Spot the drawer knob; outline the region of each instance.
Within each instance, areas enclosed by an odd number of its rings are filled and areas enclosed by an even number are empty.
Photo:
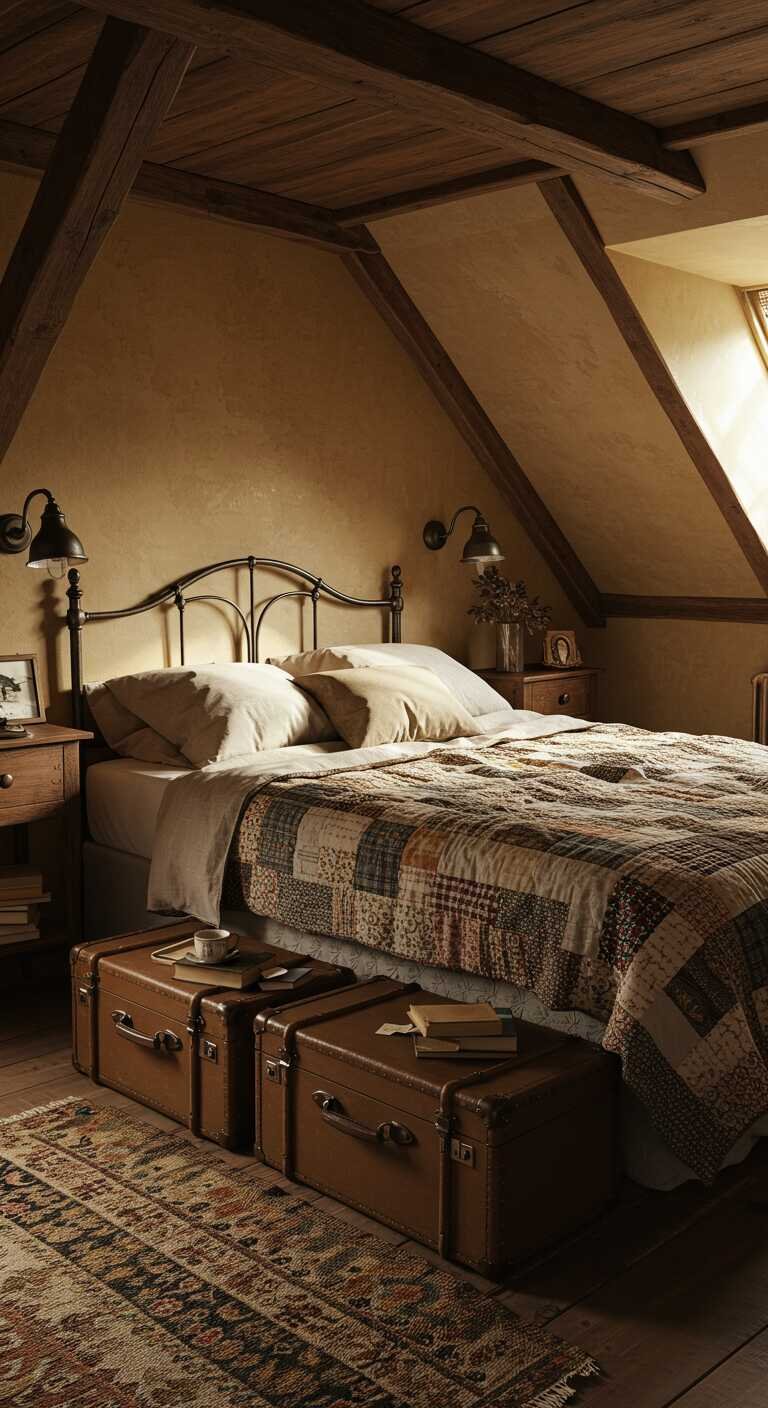
[[[12,773],[2,773],[0,776],[0,788],[4,789],[8,789],[13,785],[14,777]]]
[[[564,692],[559,696],[558,703],[561,705],[566,705],[570,703],[570,695],[568,692]]]

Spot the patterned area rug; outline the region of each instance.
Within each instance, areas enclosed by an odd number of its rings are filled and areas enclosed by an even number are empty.
[[[250,1179],[177,1135],[161,1132],[118,1111],[71,1100],[0,1122],[0,1403],[15,1408],[349,1408],[555,1408],[573,1396],[573,1380],[599,1372],[583,1352],[521,1321],[465,1283],[350,1226],[268,1181]]]

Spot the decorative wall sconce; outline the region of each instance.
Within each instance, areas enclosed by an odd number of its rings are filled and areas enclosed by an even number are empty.
[[[488,523],[481,511],[475,506],[465,505],[455,512],[448,528],[439,520],[431,520],[424,526],[423,537],[425,545],[432,550],[438,550],[444,547],[448,539],[454,531],[459,515],[467,511],[473,512],[475,517],[470,537],[465,544],[461,556],[461,562],[482,567],[504,561],[504,555],[498,543],[491,533]]]
[[[20,553],[29,547],[27,566],[36,569],[47,569],[50,576],[57,578],[63,577],[69,564],[87,561],[87,555],[80,540],[67,526],[64,514],[49,489],[34,489],[26,498],[21,515],[13,514],[0,515],[0,552],[12,554]],[[28,516],[31,502],[37,495],[45,495],[47,502],[42,512],[40,527],[34,538]]]

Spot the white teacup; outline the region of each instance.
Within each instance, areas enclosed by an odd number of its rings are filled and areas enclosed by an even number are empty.
[[[200,960],[213,963],[221,962],[235,945],[235,940],[228,930],[214,928],[206,928],[195,932],[193,939],[195,955]]]

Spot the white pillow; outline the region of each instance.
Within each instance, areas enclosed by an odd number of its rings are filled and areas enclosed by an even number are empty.
[[[122,706],[110,691],[105,683],[85,684],[84,691],[86,703],[93,722],[107,745],[120,755],[146,762],[181,768],[189,768],[189,762],[165,737],[142,722],[138,716]]]
[[[299,744],[327,741],[337,736],[328,718],[318,704],[299,689],[289,674],[271,665],[242,664],[158,670],[107,680],[107,687],[118,703],[170,740],[195,767],[239,755]]]
[[[458,661],[437,648],[426,645],[406,643],[383,643],[374,645],[356,646],[339,645],[279,658],[271,658],[270,663],[281,668],[298,679],[307,674],[349,668],[358,668],[380,664],[392,667],[393,659],[432,670],[473,717],[503,709],[508,710],[510,704],[483,679]]]
[[[354,749],[400,742],[427,740],[439,741],[474,736],[478,731],[475,721],[433,671],[397,662],[393,665],[343,669],[304,675],[301,680],[302,689],[308,690],[322,705],[345,741]]]

